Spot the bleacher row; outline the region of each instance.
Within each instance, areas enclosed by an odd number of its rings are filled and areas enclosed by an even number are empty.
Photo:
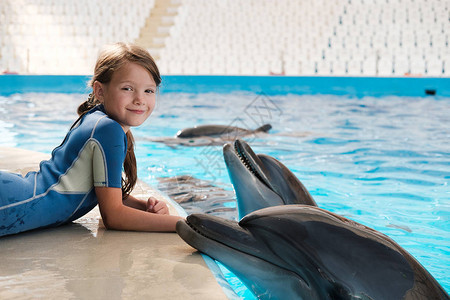
[[[101,46],[118,41],[133,42],[138,36],[154,4],[154,0],[133,0],[133,6],[122,0],[111,0],[107,1],[97,0],[1,0],[0,5],[0,43],[1,47],[0,58],[0,70],[11,72],[34,74],[92,74],[96,57]]]
[[[275,74],[298,75],[371,76],[399,76],[410,75],[433,76],[450,76],[449,17],[450,2],[446,0],[301,0],[177,0],[181,2],[168,36],[163,39],[163,47],[159,49],[148,49],[158,58],[157,62],[163,74],[197,74],[262,75]],[[106,1],[96,0],[2,0],[0,4],[0,42],[1,46],[0,69],[35,74],[90,74],[99,48],[104,44],[117,41],[134,42],[155,4],[155,0],[142,0],[130,2],[123,0]]]
[[[401,76],[407,74],[430,76],[450,76],[450,49],[448,44],[449,18],[448,1],[388,0],[305,0],[301,1],[279,0],[275,2],[268,0],[241,0],[237,6],[234,1],[210,0],[185,0],[179,16],[162,52],[160,64],[171,73],[230,74],[252,74],[323,75],[348,76],[352,75],[383,76]]]

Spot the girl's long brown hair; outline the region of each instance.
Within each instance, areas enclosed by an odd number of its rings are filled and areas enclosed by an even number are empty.
[[[93,83],[97,81],[103,84],[107,84],[111,81],[113,73],[122,67],[126,63],[131,62],[136,63],[145,68],[150,74],[158,87],[161,82],[161,77],[157,66],[148,51],[143,48],[136,45],[121,43],[116,44],[105,47],[100,53],[96,63],[93,77],[89,82],[89,86],[93,88]],[[124,173],[122,177],[122,197],[125,198],[132,192],[137,180],[137,173],[136,160],[134,150],[134,139],[130,129],[126,134],[127,138],[127,151],[123,165]],[[86,101],[79,106],[77,112],[81,116],[100,103],[92,92]]]

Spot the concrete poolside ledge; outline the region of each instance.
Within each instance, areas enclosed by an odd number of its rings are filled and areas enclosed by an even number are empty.
[[[98,207],[72,224],[54,228],[34,231],[0,238],[0,299],[28,299],[32,298],[53,299],[228,299],[223,290],[199,253],[185,243],[174,233],[149,233],[106,230],[102,225]],[[0,147],[0,169],[25,174],[29,171],[37,169],[40,161],[48,159],[49,155],[16,148]],[[144,183],[140,181],[133,194],[138,197],[147,197],[151,195],[167,200],[172,214],[177,211],[167,198]]]

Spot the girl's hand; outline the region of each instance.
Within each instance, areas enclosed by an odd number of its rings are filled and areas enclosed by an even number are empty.
[[[146,204],[146,211],[149,212],[157,214],[169,214],[169,210],[168,207],[164,201],[160,201],[153,197],[149,197]]]

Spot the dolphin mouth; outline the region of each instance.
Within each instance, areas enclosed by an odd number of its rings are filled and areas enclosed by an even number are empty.
[[[190,245],[200,251],[216,259],[221,259],[219,254],[216,258],[215,252],[218,253],[218,249],[225,249],[226,252],[232,251],[243,255],[247,255],[264,262],[281,268],[284,268],[267,260],[260,256],[267,246],[261,244],[256,238],[236,222],[209,215],[199,214],[191,214],[184,220],[177,221],[176,230],[179,236]]]
[[[263,165],[255,153],[251,150],[250,146],[241,140],[237,138],[234,142],[233,146],[235,153],[240,160],[247,169],[250,172],[261,182],[273,191],[275,191],[272,185],[264,173],[264,171],[259,167]]]
[[[213,239],[212,239],[200,230],[193,224],[189,222],[189,216],[184,220],[186,225],[188,225],[190,229],[194,231],[194,232],[202,237],[213,240],[213,241],[217,242],[219,242]]]
[[[191,214],[184,220],[177,223],[177,231],[180,236],[189,229],[191,230],[190,234],[196,234],[200,236],[200,238],[205,238],[233,249],[244,250],[238,246],[240,240],[249,242],[249,241],[253,240],[248,232],[233,221],[214,216],[199,214]]]
[[[275,256],[272,260],[271,248],[257,239],[246,229],[240,226],[239,223],[214,216],[201,214],[191,214],[186,219],[178,221],[176,225],[176,230],[179,236],[188,244],[199,251],[221,262],[233,271],[233,267],[238,273],[243,264],[235,259],[240,256],[246,263],[251,265],[258,270],[262,270],[266,272],[273,269],[278,275],[283,274],[288,277],[293,279],[296,283],[300,283],[305,287],[309,289],[310,285],[306,276],[294,272],[287,267],[284,262]]]

